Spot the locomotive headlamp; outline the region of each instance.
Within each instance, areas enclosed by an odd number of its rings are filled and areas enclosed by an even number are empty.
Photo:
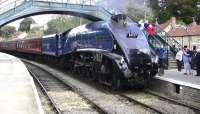
[[[120,61],[120,65],[122,66],[123,65],[125,61],[123,57],[122,57]]]
[[[137,53],[138,55],[141,54],[141,51],[138,51]]]
[[[159,57],[157,55],[154,57],[152,57],[152,62],[154,63],[158,63]]]
[[[143,49],[139,49],[139,51],[145,53],[145,54],[149,54],[149,50],[145,48],[141,48]]]

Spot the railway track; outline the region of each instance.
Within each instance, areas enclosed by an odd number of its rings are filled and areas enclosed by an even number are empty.
[[[68,85],[67,85],[60,80],[56,78],[46,71],[35,66],[28,64],[26,64],[31,74],[34,78],[40,87],[45,96],[46,95],[49,102],[54,110],[57,114],[68,114],[72,113],[72,114],[77,113],[81,113],[97,114],[106,114],[106,112],[102,110],[97,106],[88,100],[74,92],[72,88]]]
[[[83,82],[77,80],[70,76],[55,69],[51,69],[46,69],[51,73],[55,75],[66,83],[69,83],[69,85],[81,94],[86,98],[94,102],[94,104],[98,105],[100,109],[104,110],[105,112],[103,113],[112,114],[120,114],[124,113],[125,114],[199,114],[199,110],[194,109],[190,107],[183,105],[174,101],[171,101],[162,97],[160,97],[156,95],[145,92],[129,91],[113,92],[108,89],[106,90],[100,87],[94,87],[97,86],[95,83],[91,83],[87,81],[83,83]],[[48,66],[36,63],[35,62],[31,62],[31,64],[36,64],[42,68],[47,68]],[[89,83],[91,84],[83,84],[85,83]],[[97,90],[94,88],[98,88]]]
[[[42,88],[36,80],[35,83],[39,96],[43,109],[46,114],[58,114],[58,110],[57,112],[54,107],[55,107],[52,102],[51,102],[49,98],[46,94],[42,89]]]
[[[148,89],[144,91],[155,96],[157,96],[161,98],[169,101],[172,102],[176,103],[183,106],[188,107],[200,113],[200,108],[196,106],[189,104],[181,100],[178,100],[170,98],[166,95],[161,94],[157,92],[156,92]]]
[[[79,80],[78,80],[73,77],[69,76],[69,75],[55,69],[49,68],[48,66],[40,64],[33,62],[31,62],[31,64],[33,64],[39,66],[41,70],[42,69],[44,68],[45,72],[47,69],[49,73],[57,77],[72,88],[85,98],[92,102],[102,110],[104,110],[100,113],[111,114],[158,114],[156,111],[140,105],[137,103],[130,102],[130,101],[124,98],[119,96],[120,95],[115,95],[113,94],[109,91],[98,89],[95,88],[97,87],[93,87],[93,84],[88,84]],[[29,65],[30,63],[30,61],[29,60]]]
[[[189,106],[187,106],[178,102],[173,101],[169,99],[162,97],[159,96],[148,92],[137,91],[131,92],[117,93],[115,93],[120,95],[120,96],[125,98],[132,102],[135,102],[146,107],[156,111],[157,113],[162,114],[199,114],[200,112],[200,110]]]

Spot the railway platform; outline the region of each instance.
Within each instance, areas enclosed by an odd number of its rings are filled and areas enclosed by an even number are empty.
[[[196,75],[196,71],[192,71],[194,72],[190,75],[184,75],[184,70],[181,71],[183,72],[178,72],[177,69],[170,69],[172,70],[167,70],[165,71],[165,75],[161,76],[157,76],[156,78],[162,80],[163,80],[176,84],[186,86],[193,88],[199,89],[200,91],[200,76],[194,76]]]
[[[177,100],[185,104],[193,106],[200,109],[200,76],[195,76],[196,72],[194,70],[192,75],[184,75],[184,70],[181,71],[183,72],[178,72],[177,69],[171,69],[169,70],[165,70],[165,74],[162,76],[156,76],[152,81],[149,86],[149,89],[156,93],[156,94],[160,94],[162,96],[167,97],[172,99]]]
[[[33,80],[25,66],[19,59],[13,56],[6,54],[0,52],[0,91],[1,89],[0,96],[0,110],[1,114],[44,114],[39,97],[35,86]]]

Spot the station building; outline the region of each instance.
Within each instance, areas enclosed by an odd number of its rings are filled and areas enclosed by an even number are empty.
[[[165,36],[172,37],[183,46],[187,45],[189,49],[193,49],[194,45],[195,46],[198,48],[196,49],[200,49],[200,25],[198,25],[195,21],[194,19],[193,22],[189,25],[185,26],[183,25],[179,25],[176,23],[176,19],[177,18],[173,17],[169,21],[163,24],[157,24],[156,30],[157,32],[165,35]],[[160,30],[163,30],[167,33],[161,33],[162,31]]]

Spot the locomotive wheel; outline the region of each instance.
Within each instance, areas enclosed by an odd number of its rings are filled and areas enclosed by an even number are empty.
[[[121,86],[121,81],[118,75],[112,75],[112,81],[111,79],[112,83],[111,81],[112,85],[112,89],[115,90],[120,90]]]
[[[63,68],[64,67],[65,59],[66,58],[62,57],[59,59],[59,63],[58,63],[60,68]]]
[[[147,87],[149,85],[149,81],[151,78],[151,73],[150,72],[146,72],[142,75],[144,75],[144,87]],[[146,78],[145,79],[145,77],[146,77]]]
[[[93,67],[91,71],[91,69],[88,69],[88,78],[93,81],[96,81],[97,77],[97,74],[95,69]]]
[[[137,86],[138,88],[142,89],[148,87],[149,82],[150,78],[148,77],[150,77],[150,73],[146,72],[145,72],[141,74],[141,78],[139,79],[137,83],[138,83]]]

